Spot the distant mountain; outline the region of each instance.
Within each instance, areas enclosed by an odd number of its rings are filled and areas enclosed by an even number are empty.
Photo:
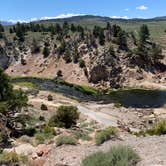
[[[166,16],[163,16],[159,17],[155,17],[154,20],[162,20],[166,21]]]
[[[75,23],[91,23],[89,22],[94,23],[100,23],[113,22],[117,23],[115,22],[142,22],[159,21],[166,21],[166,16],[151,18],[146,19],[142,18],[125,19],[121,18],[114,18],[99,16],[89,15],[85,15],[83,16],[75,16],[68,18],[56,19],[40,20],[35,22],[40,23],[61,23],[65,21]]]
[[[90,24],[101,23],[112,22],[116,23],[123,22],[143,22],[160,21],[166,21],[166,16],[157,17],[145,19],[143,18],[134,18],[130,19],[118,18],[114,18],[102,16],[88,15],[83,15],[81,16],[76,16],[65,18],[50,19],[46,19],[34,21],[32,22],[39,23],[62,23],[66,21],[70,23]],[[5,26],[7,26],[14,25],[15,23],[7,21],[0,21],[0,25],[1,24]]]
[[[14,25],[14,23],[6,21],[0,21],[0,25],[1,24],[4,26]]]

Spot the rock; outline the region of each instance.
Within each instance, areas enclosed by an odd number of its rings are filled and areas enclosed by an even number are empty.
[[[44,165],[46,161],[46,159],[42,158],[38,158],[36,159],[32,159],[29,161],[29,165],[38,166],[44,166]]]
[[[30,144],[22,144],[20,145],[19,145],[16,147],[9,149],[4,149],[5,152],[16,152],[17,154],[30,155],[35,151],[35,147],[34,147]]]
[[[34,160],[38,158],[37,154],[36,153],[32,154],[32,157],[30,157]]]
[[[41,156],[45,153],[41,150],[39,150],[35,153],[40,157],[43,157]]]
[[[141,132],[140,131],[140,130],[136,128],[131,128],[130,126],[129,131],[135,133]]]
[[[162,108],[160,109],[156,109],[153,111],[154,115],[159,116],[165,114],[166,114],[166,109]]]
[[[41,145],[38,145],[36,149],[36,153],[39,157],[43,156],[47,156],[50,151],[50,149],[47,145],[43,144],[39,144]]]
[[[7,55],[5,51],[1,46],[0,49],[0,68],[1,66],[4,70],[5,69],[9,66],[10,62],[10,59]]]

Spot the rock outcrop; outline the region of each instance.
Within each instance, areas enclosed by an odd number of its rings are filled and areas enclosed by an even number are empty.
[[[1,66],[4,70],[5,69],[9,66],[10,62],[10,57],[8,57],[6,52],[1,46],[0,49],[0,68]]]

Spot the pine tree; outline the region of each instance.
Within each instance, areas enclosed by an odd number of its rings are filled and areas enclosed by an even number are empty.
[[[37,53],[41,52],[40,51],[40,46],[36,40],[37,39],[33,39],[32,44],[31,52],[34,54]]]
[[[99,43],[100,45],[104,45],[105,43],[105,39],[104,30],[102,29],[100,29],[99,38]]]
[[[71,31],[74,32],[76,31],[76,28],[74,24],[71,24]]]
[[[0,32],[4,32],[5,30],[2,24],[0,24]]]
[[[149,39],[150,35],[149,30],[147,25],[143,24],[140,29],[139,35],[140,41],[140,42],[144,43]]]
[[[43,50],[43,51],[44,58],[46,58],[50,55],[50,51],[48,47],[46,45]]]
[[[125,31],[121,31],[123,30],[119,31],[118,35],[117,36],[117,42],[119,46],[119,49],[126,50],[128,49],[127,42],[126,34]]]
[[[0,67],[0,70],[0,109],[0,115],[1,119],[0,124],[1,122],[0,129],[0,143],[8,142],[7,141],[8,136],[7,138],[6,127],[8,130],[9,128],[12,134],[17,133],[17,123],[23,123],[22,118],[18,118],[20,117],[18,116],[22,109],[22,108],[27,106],[28,97],[20,90],[13,90],[12,84],[10,83],[10,79],[4,72]]]
[[[115,52],[113,47],[112,44],[109,48],[109,53],[111,56],[115,56]]]

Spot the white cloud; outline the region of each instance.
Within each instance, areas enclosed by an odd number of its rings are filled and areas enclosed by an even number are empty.
[[[135,8],[138,10],[142,10],[140,11],[146,10],[149,8],[144,5],[142,5]]]
[[[26,23],[39,20],[44,20],[55,19],[68,18],[76,16],[82,16],[85,14],[75,14],[70,13],[66,14],[61,14],[54,17],[47,17],[47,16],[39,18],[32,18],[25,20],[14,20],[12,19],[8,20],[9,22],[14,23],[21,22],[22,23]]]
[[[118,19],[129,19],[129,17],[127,16],[112,16],[109,18]]]
[[[131,9],[127,8],[125,9],[123,10],[125,11],[129,11]]]

